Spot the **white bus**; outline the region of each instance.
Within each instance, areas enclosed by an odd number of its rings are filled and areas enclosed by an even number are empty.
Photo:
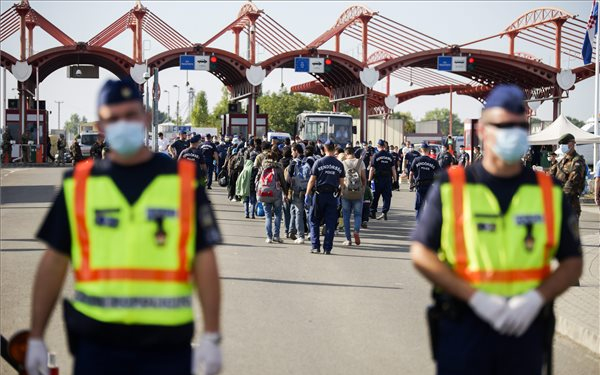
[[[353,125],[352,120],[352,116],[343,112],[331,112],[321,111],[313,112],[305,111],[298,115],[295,131],[295,135],[297,135],[303,140],[315,141],[320,140],[324,142],[330,139],[340,146],[345,147],[347,143],[352,143]]]

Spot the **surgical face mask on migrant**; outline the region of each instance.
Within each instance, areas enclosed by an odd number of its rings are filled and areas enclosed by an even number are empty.
[[[511,127],[503,128],[488,126],[488,131],[491,131],[494,137],[494,142],[491,148],[496,155],[508,164],[515,164],[519,162],[521,158],[527,151],[529,147],[528,140],[528,134],[526,130],[518,127]]]
[[[105,130],[106,140],[111,150],[120,155],[125,157],[133,155],[143,147],[145,126],[144,122],[140,121],[129,121],[121,120],[116,122],[106,125]]]

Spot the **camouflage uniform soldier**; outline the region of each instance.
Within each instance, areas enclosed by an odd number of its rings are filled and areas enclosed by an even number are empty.
[[[585,187],[585,159],[575,151],[575,139],[572,134],[568,133],[559,139],[559,144],[565,156],[551,171],[552,175],[558,179],[562,184],[566,199],[571,205],[578,218],[581,214],[581,210],[579,196],[583,191]]]
[[[7,162],[10,163],[12,159],[11,152],[12,154],[12,146],[11,142],[12,138],[9,131],[5,128],[4,130],[2,143],[3,161],[3,162]]]

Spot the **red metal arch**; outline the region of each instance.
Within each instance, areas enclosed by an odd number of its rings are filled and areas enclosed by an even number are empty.
[[[331,87],[342,86],[350,83],[359,81],[359,74],[364,66],[361,62],[345,54],[333,51],[321,50],[304,49],[300,50],[287,52],[273,57],[261,63],[262,68],[266,70],[267,75],[279,68],[294,68],[294,58],[301,56],[321,57],[328,56],[333,60],[333,66],[331,72],[319,74],[312,74],[327,87]]]
[[[10,68],[13,65],[18,61],[17,58],[9,54],[4,51],[0,50],[0,66],[10,70]]]
[[[545,7],[537,8],[524,13],[512,22],[505,30],[505,32],[511,32],[553,21],[570,19],[575,17],[573,15],[559,8]]]
[[[27,62],[34,67],[39,67],[39,79],[41,83],[48,75],[65,66],[80,64],[89,64],[99,66],[110,71],[117,76],[121,78],[125,77],[129,75],[129,70],[134,64],[134,60],[121,53],[114,50],[102,47],[92,47],[80,42],[80,44],[73,46],[65,46],[48,49],[30,57]]]
[[[325,32],[312,42],[307,45],[308,48],[317,48],[321,46],[334,36],[344,31],[349,26],[363,17],[370,18],[377,14],[364,6],[356,5],[347,8],[340,16],[333,27]]]
[[[250,63],[240,56],[224,50],[213,48],[203,48],[199,45],[187,48],[181,48],[167,51],[152,57],[148,61],[148,66],[152,74],[154,67],[160,70],[179,66],[179,56],[184,54],[195,55],[215,55],[218,59],[217,70],[211,73],[221,80],[225,86],[229,86],[237,84],[246,80],[245,70],[250,67]]]
[[[457,49],[445,48],[419,52],[402,56],[379,64],[376,68],[380,73],[380,77],[384,77],[403,67],[419,67],[436,69],[437,63],[437,56],[444,55],[457,55],[460,51],[461,55],[470,55],[476,58],[477,63],[475,71],[455,73],[467,78],[486,84],[507,83],[514,83],[519,85],[524,89],[530,89],[555,85],[557,69],[543,63],[498,52],[469,49]]]

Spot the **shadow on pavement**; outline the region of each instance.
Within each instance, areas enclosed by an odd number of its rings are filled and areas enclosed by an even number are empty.
[[[34,203],[53,202],[60,187],[52,185],[45,185],[41,186],[6,186],[0,188],[0,204],[17,203]]]
[[[339,287],[359,288],[382,289],[395,290],[399,290],[404,289],[399,287],[373,286],[365,285],[342,284],[332,283],[324,283],[305,281],[284,280],[274,279],[253,278],[231,277],[221,277],[222,280],[245,281],[255,282],[272,283],[283,284],[306,285],[320,286]]]

